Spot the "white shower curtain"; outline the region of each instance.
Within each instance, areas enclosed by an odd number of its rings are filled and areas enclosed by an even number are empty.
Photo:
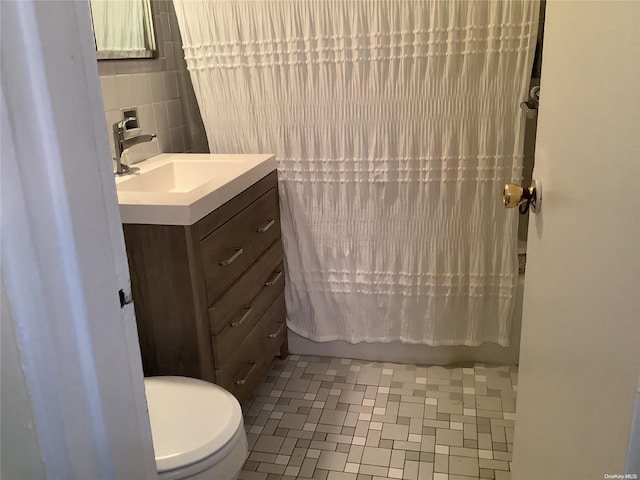
[[[287,268],[286,296],[289,327],[298,334],[316,341],[379,342],[399,341],[432,345],[478,345],[486,341],[508,346],[518,269],[516,249],[517,213],[503,208],[500,195],[505,182],[521,179],[523,120],[518,104],[526,98],[537,32],[538,1],[220,1],[198,2],[174,0],[187,61],[212,153],[275,153],[278,159],[283,234]]]

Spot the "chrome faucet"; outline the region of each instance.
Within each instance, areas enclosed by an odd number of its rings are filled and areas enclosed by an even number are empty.
[[[121,176],[133,173],[139,169],[135,167],[130,167],[127,165],[122,163],[121,157],[125,150],[140,143],[149,142],[156,138],[156,134],[147,134],[126,138],[125,139],[126,123],[134,119],[133,117],[129,117],[117,122],[112,125],[113,133],[115,153],[116,170],[113,174]]]

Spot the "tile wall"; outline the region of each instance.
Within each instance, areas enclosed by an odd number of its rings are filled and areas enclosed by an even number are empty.
[[[152,9],[159,57],[152,59],[116,60],[99,60],[98,66],[102,89],[108,134],[113,155],[113,139],[111,129],[112,124],[122,119],[121,109],[133,106],[137,107],[140,126],[142,133],[154,133],[158,136],[155,141],[138,145],[129,149],[124,162],[134,163],[161,153],[176,152],[208,152],[207,140],[196,99],[183,56],[181,39],[172,0],[152,0]]]

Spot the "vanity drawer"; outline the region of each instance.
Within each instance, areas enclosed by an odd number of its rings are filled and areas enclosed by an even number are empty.
[[[275,283],[270,285],[265,285],[258,295],[245,306],[240,308],[234,317],[232,317],[227,326],[219,333],[212,336],[214,359],[216,364],[220,363],[235,351],[236,347],[247,335],[256,324],[267,309],[273,302],[278,293],[283,292],[282,269],[282,263],[275,270],[271,276],[277,278],[281,287],[275,287]]]
[[[265,361],[270,362],[273,357],[279,353],[282,344],[286,337],[286,321],[284,292],[281,292],[277,298],[269,308],[257,327],[261,329],[260,342],[263,349]]]
[[[202,240],[201,246],[208,305],[214,303],[262,254],[270,246],[280,237],[280,223],[277,191],[274,187],[219,228]]]
[[[209,307],[208,314],[213,335],[221,334],[230,327],[232,323],[243,316],[243,311],[250,306],[252,310],[251,317],[259,318],[273,301],[278,293],[284,287],[284,278],[282,262],[282,240],[277,240],[256,263],[249,268],[230,289],[225,292],[215,304]]]
[[[213,335],[212,338],[214,358],[216,365],[234,352],[236,346],[244,339],[283,289],[284,284],[282,263],[268,266],[265,261],[265,267],[256,277],[262,278],[262,282],[256,285],[252,278],[252,289],[246,288],[241,283],[243,279],[252,277],[247,277],[248,272],[226,293],[218,303],[209,309]],[[232,314],[222,313],[232,311],[228,304],[236,305]],[[215,332],[214,325],[218,326],[222,324],[222,330]],[[215,311],[219,305],[221,311]],[[253,267],[264,267],[257,264]],[[259,291],[255,295],[255,290]],[[262,257],[266,260],[270,259]]]
[[[221,386],[230,392],[241,402],[248,397],[260,380],[264,370],[264,365],[263,351],[260,345],[261,330],[257,325],[239,346],[237,345],[234,353],[225,359],[224,363],[220,368],[216,368],[216,382]]]

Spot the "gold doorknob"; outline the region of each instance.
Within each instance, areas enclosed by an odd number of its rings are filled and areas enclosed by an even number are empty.
[[[503,190],[503,203],[506,208],[513,208],[518,207],[521,214],[526,214],[530,207],[533,212],[537,212],[540,210],[541,202],[541,183],[539,179],[533,179],[530,187],[524,188],[515,184],[506,184]]]

